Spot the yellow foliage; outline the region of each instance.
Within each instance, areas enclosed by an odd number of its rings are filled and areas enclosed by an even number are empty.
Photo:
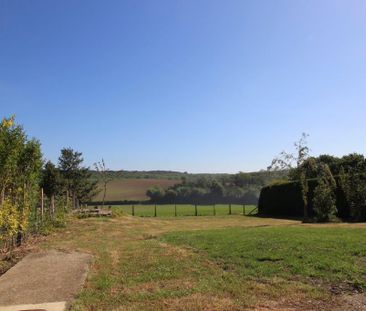
[[[9,118],[3,118],[2,122],[1,123],[1,127],[8,128],[12,127],[14,123],[15,117],[16,116],[12,116]]]
[[[18,232],[19,228],[19,214],[16,206],[9,201],[10,200],[5,200],[3,204],[0,207],[0,239],[5,239],[16,234]]]

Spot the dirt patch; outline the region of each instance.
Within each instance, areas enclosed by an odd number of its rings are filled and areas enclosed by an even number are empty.
[[[366,294],[354,294],[352,295],[342,295],[338,296],[332,295],[326,300],[322,299],[318,300],[306,299],[297,299],[300,297],[284,297],[275,301],[269,301],[260,304],[249,310],[264,311],[311,311],[316,310],[323,311],[327,311],[331,310],[336,311],[366,311]]]
[[[56,251],[49,251],[30,254],[0,277],[0,305],[33,304],[47,302],[66,301],[70,301],[81,287],[85,280],[91,258],[89,254],[74,252],[68,253]]]
[[[340,307],[333,309],[336,311],[362,311],[366,310],[366,295],[364,294],[355,294],[351,295],[343,295],[341,298],[342,302],[340,306]]]

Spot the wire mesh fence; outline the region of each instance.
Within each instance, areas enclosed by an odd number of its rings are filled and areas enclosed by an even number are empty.
[[[150,217],[169,217],[192,216],[213,216],[236,215],[255,215],[257,212],[257,207],[254,205],[226,204],[198,205],[194,204],[133,204],[129,205],[124,205],[114,206],[114,208],[122,211],[133,216]]]

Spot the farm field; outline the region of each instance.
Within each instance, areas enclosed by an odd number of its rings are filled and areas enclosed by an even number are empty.
[[[162,179],[134,179],[115,179],[109,182],[108,185],[106,197],[106,201],[113,201],[136,200],[147,200],[146,192],[150,187],[157,186],[161,187],[164,189],[168,188],[168,187],[180,182],[180,180]],[[94,199],[94,201],[101,201],[103,196],[102,191]]]
[[[226,216],[176,217],[133,217],[129,215],[107,218],[71,219],[67,227],[49,236],[41,248],[55,248],[68,251],[79,250],[93,254],[94,258],[85,287],[77,297],[72,310],[280,310],[363,310],[354,308],[351,300],[363,294],[348,295],[357,292],[364,292],[366,280],[365,254],[366,224],[305,225],[293,220],[250,217],[239,215]]]
[[[217,204],[215,205],[197,205],[197,216],[220,216],[227,215],[231,212],[231,215],[243,215],[243,211],[244,211],[246,215],[252,214],[256,214],[256,206],[252,205],[245,205],[243,210],[243,205],[232,204],[230,209],[229,204]],[[187,204],[163,204],[165,205],[158,204],[156,207],[156,216],[160,217],[189,216],[195,216],[196,212],[195,205]],[[113,206],[113,210],[118,213],[121,212],[132,215],[136,216],[147,217],[155,217],[155,204],[137,204],[135,205],[117,205]]]

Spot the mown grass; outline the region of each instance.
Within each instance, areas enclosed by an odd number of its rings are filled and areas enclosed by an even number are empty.
[[[333,228],[321,228],[305,227],[296,221],[242,216],[238,215],[187,217],[133,217],[124,215],[113,218],[72,219],[67,227],[48,237],[42,247],[68,250],[77,250],[93,254],[94,260],[89,273],[87,281],[73,305],[71,310],[240,310],[251,309],[263,303],[280,301],[276,310],[285,309],[287,301],[293,306],[296,301],[302,306],[306,300],[308,309],[317,310],[318,304],[309,306],[309,301],[327,303],[329,299],[328,282],[347,281],[362,288],[364,280],[364,249],[361,242],[365,235],[362,229],[343,228],[337,225]],[[320,252],[313,260],[309,252]],[[320,280],[320,284],[309,280]],[[327,276],[331,272],[336,276]],[[344,248],[348,240],[349,246]]]
[[[195,216],[195,205],[187,204],[163,204],[165,205],[158,204],[156,207],[156,213],[157,217],[174,217],[176,212],[177,217],[184,216]],[[113,206],[113,211],[117,212],[117,213],[121,211],[127,214],[132,215],[133,212],[135,216],[148,217],[155,217],[155,204],[137,204],[135,205],[123,205]],[[218,216],[229,215],[230,211],[229,204],[218,204],[214,205],[197,205],[197,216]],[[243,210],[243,205],[233,204],[231,206],[231,215],[243,215],[243,211],[247,215],[256,213],[256,206],[252,205],[245,205]]]
[[[163,240],[174,245],[188,246],[200,251],[204,255],[218,263],[225,270],[231,271],[247,279],[263,279],[282,278],[288,280],[299,280],[305,283],[321,282],[332,287],[343,287],[348,286],[352,289],[366,290],[366,230],[358,228],[284,227],[264,227],[262,228],[235,228],[231,229],[173,233],[165,235]]]

